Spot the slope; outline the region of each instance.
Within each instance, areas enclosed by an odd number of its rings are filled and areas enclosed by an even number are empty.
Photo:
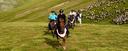
[[[47,30],[46,25],[47,27],[47,23],[39,22],[12,22],[8,23],[4,22],[1,22],[0,25],[0,51],[64,51],[60,48],[62,47],[58,47],[59,44],[56,39],[52,37],[52,35],[46,32]],[[89,24],[84,24],[80,26],[77,25],[74,30],[70,30],[71,34],[71,38],[70,36],[67,40],[67,51],[127,51],[128,49],[128,40],[127,42],[128,36],[128,27],[124,25],[105,25]]]
[[[66,10],[65,12],[67,13],[68,12],[70,11],[68,10],[75,9],[83,8],[90,2],[94,0],[39,0],[33,1],[35,0],[32,1],[27,3],[17,8],[16,8],[13,10],[9,12],[4,12],[0,13],[1,14],[0,17],[1,18],[0,21],[3,22],[11,22],[20,21],[25,22],[23,21],[27,22],[25,21],[30,22],[34,22],[37,21],[35,22],[45,21],[46,23],[48,14],[51,10],[56,10],[57,11],[62,8]]]

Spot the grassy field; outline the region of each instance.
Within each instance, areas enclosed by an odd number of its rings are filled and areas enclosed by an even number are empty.
[[[51,34],[46,32],[47,30],[47,23],[43,22],[9,22],[1,22],[0,25],[0,51],[62,51],[62,48],[58,48],[59,43],[57,43],[56,39],[51,36]],[[67,43],[67,51],[127,51],[128,49],[128,29],[127,25],[106,25],[90,24],[85,24],[81,25],[77,25],[73,31],[71,28],[70,33],[71,31],[71,37],[68,38]]]
[[[64,12],[67,13],[72,9],[77,9],[84,8],[92,1],[94,0],[29,0],[29,2],[24,0],[22,1],[23,3],[23,5],[21,5],[18,7],[6,12],[0,12],[0,22],[14,22],[18,21],[23,22],[43,22],[41,21],[45,22],[43,21],[47,22],[48,20],[47,19],[48,15],[51,10],[56,10],[58,13],[58,10],[62,8],[67,11]],[[42,20],[43,19],[45,20]]]
[[[18,6],[20,7],[15,8],[12,10],[5,12],[0,12],[0,51],[63,51],[63,49],[57,46],[60,44],[57,42],[56,38],[53,38],[50,33],[47,32],[47,25],[48,21],[47,17],[50,10],[54,10],[58,11],[59,9],[64,8],[65,9],[65,13],[67,13],[72,9],[76,9],[85,8],[92,2],[97,0],[21,0],[17,0],[22,4]],[[77,25],[74,30],[70,29],[70,34],[72,36],[67,39],[67,51],[127,51],[128,49],[128,24],[122,25],[114,25],[104,22],[100,24],[94,23],[88,24],[90,23],[85,23],[81,25]],[[84,21],[86,21],[85,19]],[[126,6],[127,8],[127,5]]]

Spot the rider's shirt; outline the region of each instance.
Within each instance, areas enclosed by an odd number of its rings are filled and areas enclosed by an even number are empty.
[[[49,17],[47,17],[51,20],[57,20],[57,15],[54,14],[56,13],[50,13]]]
[[[70,12],[69,15],[73,15],[76,16],[78,14],[75,12]]]
[[[77,13],[77,17],[80,18],[82,17],[82,13]]]
[[[66,22],[66,15],[64,14],[59,14],[58,17],[58,23],[60,18],[64,19],[65,24]]]

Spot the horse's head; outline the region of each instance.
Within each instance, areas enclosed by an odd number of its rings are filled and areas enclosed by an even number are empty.
[[[51,29],[54,29],[56,25],[56,22],[55,21],[51,21],[50,24]]]
[[[59,19],[60,23],[60,27],[63,28],[64,28],[65,22],[64,24],[64,19]]]
[[[74,19],[74,15],[69,15],[69,17],[72,21]]]
[[[59,22],[60,28],[60,29],[63,33],[65,26],[65,24],[64,19],[60,18],[59,20],[60,24]]]

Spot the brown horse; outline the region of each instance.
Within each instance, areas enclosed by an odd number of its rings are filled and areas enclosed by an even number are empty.
[[[60,23],[58,23],[57,29],[55,31],[57,36],[57,40],[58,40],[62,46],[65,51],[66,47],[66,43],[67,31],[68,31],[65,26],[64,19],[61,18],[59,19]],[[61,40],[63,41],[59,41],[59,40]]]
[[[56,21],[50,21],[48,25],[48,32],[51,32],[54,38],[54,31],[56,27]]]

